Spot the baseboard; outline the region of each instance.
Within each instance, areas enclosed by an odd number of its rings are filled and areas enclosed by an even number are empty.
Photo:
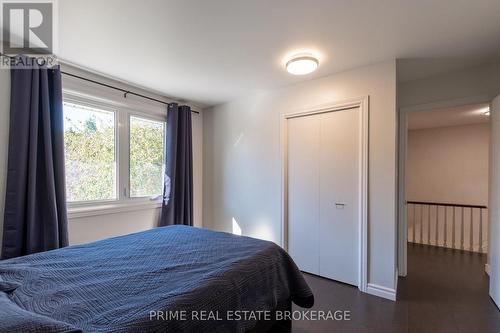
[[[380,297],[394,301],[396,300],[396,290],[385,287],[378,285],[369,283],[367,286],[367,293],[376,296]]]
[[[489,276],[491,271],[491,266],[489,264],[485,264],[485,271]]]

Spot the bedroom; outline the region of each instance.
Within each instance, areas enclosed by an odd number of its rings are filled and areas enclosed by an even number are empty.
[[[483,272],[490,289],[477,296],[479,303],[461,299],[475,312],[458,320],[459,312],[449,309],[425,322],[422,317],[445,304],[448,293],[442,299],[408,299],[404,288],[413,277],[406,276],[405,202],[399,163],[405,158],[399,132],[402,130],[401,110],[491,103],[492,148],[495,144],[497,99],[500,93],[499,5],[496,1],[454,2],[389,0],[382,4],[366,1],[2,1],[3,43],[0,69],[0,216],[2,216],[1,300],[23,313],[8,315],[24,324],[23,319],[42,320],[88,332],[118,331],[263,331],[280,329],[311,333],[324,331],[470,331],[471,327],[494,331],[499,327],[500,255],[495,200],[490,201],[490,277]],[[272,319],[278,314],[295,314],[294,319],[150,320],[150,312],[176,315],[226,315],[239,310],[270,311]],[[48,66],[21,66],[19,54],[46,61]],[[490,168],[490,191],[493,199],[497,192],[494,166]],[[96,286],[104,281],[114,288],[101,298]],[[33,34],[49,51],[31,47]],[[202,303],[196,310],[175,301]],[[329,216],[348,216],[324,226]],[[47,290],[31,290],[29,286],[47,283]],[[278,270],[260,250],[279,261]],[[49,255],[63,255],[61,268]],[[116,303],[111,300],[120,292],[130,292]],[[313,70],[310,74],[293,75],[295,69]],[[90,297],[82,297],[74,289],[85,288]],[[30,268],[43,276],[26,276]],[[171,286],[168,274],[180,278]],[[294,291],[303,296],[293,301],[290,296]],[[11,269],[23,266],[18,276]]]

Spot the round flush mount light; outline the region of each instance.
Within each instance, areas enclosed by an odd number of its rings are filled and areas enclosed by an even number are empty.
[[[310,55],[301,55],[294,57],[286,63],[286,68],[289,73],[295,75],[305,75],[310,73],[316,70],[320,62],[314,57]]]

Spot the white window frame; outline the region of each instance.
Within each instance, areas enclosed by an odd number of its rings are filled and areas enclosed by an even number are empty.
[[[131,116],[164,123],[164,134],[166,140],[166,108],[165,115],[155,112],[148,111],[148,106],[141,107],[137,102],[130,106],[125,103],[119,103],[112,100],[75,92],[63,89],[63,102],[114,112],[115,118],[115,146],[116,180],[116,199],[112,199],[72,202],[67,202],[68,206],[68,215],[70,219],[73,218],[107,214],[129,211],[156,208],[161,207],[162,196],[152,197],[130,197],[130,156],[129,152],[130,144],[130,118]],[[164,150],[164,157],[166,153]]]

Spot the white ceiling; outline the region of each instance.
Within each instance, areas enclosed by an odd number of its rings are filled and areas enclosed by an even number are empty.
[[[380,0],[376,1],[356,0],[168,0],[59,0],[59,57],[72,63],[176,97],[200,103],[205,106],[225,102],[255,91],[287,85],[348,69],[396,58],[487,58],[500,57],[500,19],[500,0]],[[285,71],[283,64],[289,54],[312,50],[320,59],[320,67],[315,73],[301,77],[293,77]]]
[[[489,104],[480,104],[468,105],[459,107],[433,110],[427,111],[412,112],[408,114],[408,128],[411,130],[432,128],[441,127],[464,125],[476,124],[489,122],[489,116],[483,114],[488,110]]]

